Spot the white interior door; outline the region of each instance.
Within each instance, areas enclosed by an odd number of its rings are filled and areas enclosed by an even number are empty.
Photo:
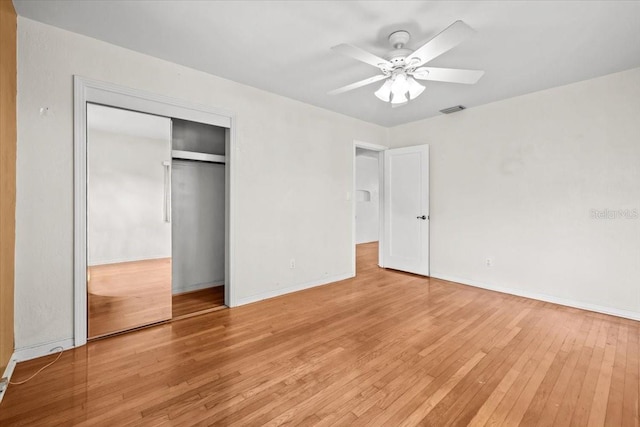
[[[386,150],[384,156],[384,222],[383,257],[384,267],[429,276],[429,156],[428,145],[416,146]]]

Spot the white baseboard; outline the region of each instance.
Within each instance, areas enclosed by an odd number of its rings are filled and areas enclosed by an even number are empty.
[[[51,354],[56,353],[60,347],[64,350],[74,348],[74,340],[71,338],[62,340],[50,342],[33,346],[20,348],[15,350],[13,358],[16,363],[37,358]]]
[[[198,284],[190,285],[172,289],[173,295],[185,293],[200,290],[214,287],[223,286],[224,284],[224,280],[215,282]]]
[[[330,276],[320,279],[308,282],[274,290],[243,298],[237,299],[235,306],[239,306],[271,298],[298,291],[339,281],[354,277],[354,275],[350,273],[346,273],[340,275]]]
[[[633,320],[640,320],[640,313],[628,310],[613,308],[554,296],[517,289],[497,286],[470,280],[437,273],[432,273],[430,277],[494,291],[528,298],[557,304],[570,307],[606,314]]]
[[[10,359],[1,378],[6,379],[7,383],[5,384],[0,384],[0,404],[9,385],[10,380],[14,370],[17,363],[15,359],[15,352],[10,358]]]

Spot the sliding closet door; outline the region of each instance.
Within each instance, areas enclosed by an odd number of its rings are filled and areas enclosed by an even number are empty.
[[[88,336],[94,338],[166,320],[171,317],[171,121],[167,118],[87,103],[87,182]]]

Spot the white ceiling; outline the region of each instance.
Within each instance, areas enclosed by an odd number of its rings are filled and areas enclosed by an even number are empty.
[[[437,115],[440,109],[461,104],[468,108],[535,91],[562,85],[640,66],[640,1],[412,1],[103,1],[13,0],[19,15],[184,65],[235,81],[384,126],[393,126]],[[336,96],[328,96],[327,91],[377,74],[377,69],[331,51],[329,47],[348,42],[382,56],[388,51],[387,35],[398,29],[408,30],[413,36],[407,47],[415,49],[459,18],[476,29],[477,35],[431,62],[430,66],[454,68],[484,69],[487,74],[474,86],[425,81],[427,88],[420,97],[403,107],[393,109],[372,95],[381,82]]]

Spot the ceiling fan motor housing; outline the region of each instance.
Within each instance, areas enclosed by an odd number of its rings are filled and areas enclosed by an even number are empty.
[[[400,49],[395,49],[385,56],[393,66],[394,68],[401,67],[405,65],[405,58],[413,52],[409,49],[399,48]]]
[[[399,49],[405,46],[410,39],[410,33],[401,29],[400,31],[396,31],[390,34],[388,38],[390,44],[394,49]]]
[[[386,59],[392,64],[394,68],[403,67],[406,63],[405,58],[413,52],[412,50],[404,48],[406,44],[410,39],[410,33],[401,29],[400,31],[396,31],[390,34],[388,38],[390,45],[395,49],[386,55]]]

